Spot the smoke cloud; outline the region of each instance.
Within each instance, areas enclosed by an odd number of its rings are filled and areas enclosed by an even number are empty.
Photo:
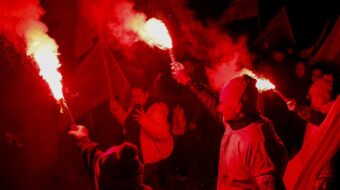
[[[38,0],[10,0],[12,1],[0,0],[0,33],[5,37],[11,42],[13,43],[16,48],[21,50],[26,47],[25,43],[27,32],[30,28],[37,28],[45,33],[47,32],[47,27],[43,23],[39,21],[40,17],[42,16],[44,12],[40,6]]]
[[[48,27],[39,20],[44,10],[39,6],[39,1],[35,0],[28,1],[22,0],[15,0],[13,1],[1,1],[1,24],[1,33],[10,40],[19,51],[22,52],[23,46],[27,55],[33,57],[40,70],[40,75],[46,80],[50,87],[54,96],[58,99],[62,97],[62,85],[60,81],[62,77],[58,70],[60,66],[59,61],[57,56],[58,52],[58,47],[55,41],[47,35]]]
[[[105,40],[118,42],[120,47],[130,46],[136,43],[139,39],[136,32],[143,26],[148,18],[152,17],[156,17],[162,20],[167,26],[173,39],[175,56],[180,60],[185,61],[189,59],[198,60],[200,63],[194,63],[194,67],[204,67],[212,88],[218,90],[224,83],[232,78],[237,71],[234,70],[241,67],[251,68],[251,63],[246,45],[247,41],[246,37],[235,40],[222,30],[222,26],[218,22],[212,21],[203,22],[195,17],[195,13],[187,7],[187,0],[160,1],[152,0],[138,0],[134,1],[128,0],[100,0],[96,1],[86,0],[79,1],[80,12],[92,25],[96,27]],[[39,5],[39,0],[20,0],[6,1],[2,0],[0,3],[0,31],[2,35],[6,36],[16,47],[21,49],[26,46],[25,41],[28,37],[26,32],[31,28],[47,33],[47,27],[39,20],[44,11]],[[127,51],[128,48],[121,48],[122,51]]]
[[[162,20],[167,26],[173,41],[173,49],[177,59],[185,61],[189,59],[200,61],[193,66],[200,67],[204,66],[211,86],[217,90],[222,87],[224,83],[237,74],[237,70],[244,67],[251,68],[251,64],[247,47],[247,37],[242,37],[238,39],[234,39],[222,30],[222,25],[215,21],[208,21],[204,23],[196,18],[195,13],[187,7],[188,0],[182,0],[161,1],[157,0],[118,0],[114,1],[106,0],[99,0],[94,3],[89,0],[84,0],[81,10],[86,17],[95,25],[100,27],[104,26],[101,31],[107,35],[106,40],[111,38],[108,36],[113,36],[114,40],[122,44],[130,46],[139,40],[135,32],[142,26],[148,18],[155,17]]]
[[[100,35],[104,35],[104,39],[110,39],[114,36],[114,40],[124,45],[131,45],[138,41],[138,37],[136,31],[143,26],[146,21],[146,16],[144,13],[134,10],[135,3],[129,0],[117,0],[113,1],[109,0],[102,0],[94,1],[88,0],[80,1],[80,7],[81,13],[84,17],[88,19],[90,23],[98,29],[99,29]]]

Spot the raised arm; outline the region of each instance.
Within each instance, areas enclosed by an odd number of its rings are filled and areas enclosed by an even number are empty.
[[[162,103],[156,103],[150,107],[147,112],[144,112],[144,110],[140,111],[134,116],[137,121],[138,121],[140,125],[142,130],[150,137],[154,139],[159,141],[166,140],[170,138],[172,138],[171,135],[170,130],[170,126],[167,120],[168,114],[168,108],[166,104]]]
[[[95,174],[95,165],[102,152],[99,148],[98,144],[91,141],[88,136],[88,132],[85,126],[79,125],[76,125],[72,126],[72,130],[69,131],[68,134],[76,139],[77,142],[77,146],[80,148],[82,157],[85,164],[86,168],[92,178]]]
[[[212,92],[203,84],[195,81],[190,78],[186,72],[184,67],[181,63],[177,62],[173,62],[175,63],[171,63],[171,67],[173,78],[179,83],[183,85],[188,87],[197,97],[208,109],[219,122],[223,123],[223,122],[221,114],[219,114],[218,109],[219,101],[218,97],[214,96]]]
[[[300,118],[317,126],[321,125],[327,114],[320,111],[315,110],[310,107],[306,106],[298,106],[295,100],[292,99],[287,102],[288,109],[297,113],[297,114]]]

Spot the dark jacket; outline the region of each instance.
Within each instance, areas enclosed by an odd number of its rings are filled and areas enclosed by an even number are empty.
[[[85,166],[93,182],[93,189],[98,190],[150,190],[151,188],[147,186],[143,185],[142,172],[143,174],[143,167],[138,160],[131,159],[126,162],[121,159],[120,156],[117,156],[114,147],[110,148],[107,152],[103,152],[99,149],[98,144],[94,143],[85,137],[78,141],[78,146],[80,147],[83,160],[84,160]],[[114,149],[109,154],[107,153],[110,149]]]

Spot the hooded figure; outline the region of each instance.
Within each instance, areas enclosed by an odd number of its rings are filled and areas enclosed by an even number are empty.
[[[87,129],[83,126],[74,126],[75,130],[70,131],[69,134],[77,139],[77,143],[81,150],[82,156],[85,162],[86,168],[90,175],[94,183],[94,189],[99,190],[152,190],[143,184],[143,176],[144,168],[138,157],[138,151],[136,146],[130,143],[124,143],[118,146],[114,146],[103,152],[99,149],[98,144],[94,143],[89,140],[88,135]]]
[[[221,190],[230,189],[284,189],[282,178],[287,160],[287,153],[282,142],[276,133],[271,123],[268,119],[261,117],[257,111],[257,104],[258,92],[255,86],[256,80],[246,75],[232,79],[221,91],[219,110],[222,114],[224,123],[226,129],[221,143],[220,152],[218,180],[217,189]]]

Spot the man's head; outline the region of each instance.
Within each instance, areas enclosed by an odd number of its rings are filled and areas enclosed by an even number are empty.
[[[137,86],[133,86],[131,90],[131,98],[132,104],[137,105],[144,105],[148,99],[149,97],[149,90],[145,87],[141,85],[135,85]]]
[[[139,187],[143,186],[142,180],[142,176],[144,169],[142,164],[138,158],[138,151],[136,146],[132,144],[128,143],[124,143],[118,146],[114,146],[110,148],[101,155],[98,161],[96,171],[100,173],[97,180],[101,189],[136,189]]]
[[[300,61],[296,63],[295,68],[295,73],[298,78],[304,78],[306,74],[306,67],[305,63],[306,62]]]
[[[324,79],[320,79],[316,81],[315,81],[310,88],[309,93],[311,97],[311,106],[315,109],[319,109],[325,104],[331,101],[332,89],[332,83]]]
[[[323,78],[323,70],[319,67],[314,67],[312,70],[312,81],[315,82],[320,79]]]
[[[286,55],[284,51],[280,49],[274,49],[272,52],[272,56],[276,63],[281,63],[286,57]]]
[[[252,78],[247,75],[243,75],[243,76],[232,79],[228,84],[224,86],[220,93],[220,104],[218,110],[222,113],[225,120],[228,121],[233,121],[238,119],[246,115],[257,113],[257,105],[258,91],[255,85],[256,84],[256,80]]]

